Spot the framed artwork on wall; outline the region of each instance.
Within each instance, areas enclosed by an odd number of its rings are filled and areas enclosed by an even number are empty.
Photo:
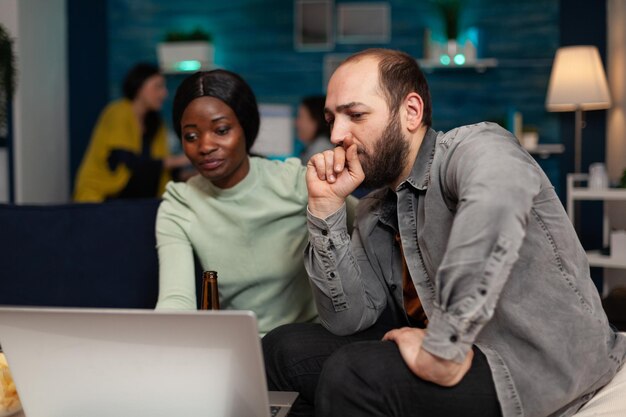
[[[333,10],[334,2],[331,0],[296,0],[294,7],[294,45],[296,50],[303,51],[323,51],[330,50],[334,47],[333,20]]]
[[[385,2],[376,2],[374,3],[351,3],[341,4],[337,6],[337,18],[338,22],[337,37],[337,42],[357,44],[358,43],[387,43],[391,40],[390,27],[390,17],[391,13],[389,3]]]
[[[291,156],[293,153],[293,146],[294,144],[292,132],[294,124],[292,116],[292,107],[288,104],[275,104],[259,103],[259,112],[261,120],[260,129],[251,151],[253,153],[269,157]]]
[[[344,60],[350,56],[350,54],[344,53],[329,53],[324,55],[323,66],[323,88],[325,92],[330,78],[334,72]]]

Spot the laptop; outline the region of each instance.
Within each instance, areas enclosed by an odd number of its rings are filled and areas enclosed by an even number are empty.
[[[273,393],[272,409],[267,389],[261,348],[255,315],[247,311],[162,311],[146,310],[1,307],[0,312],[0,344],[6,356],[27,417],[135,417],[140,416],[163,417],[193,416],[222,417],[256,417],[285,416],[296,397],[297,393]]]

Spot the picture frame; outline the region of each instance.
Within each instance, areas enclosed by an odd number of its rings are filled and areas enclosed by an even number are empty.
[[[294,4],[294,46],[297,51],[323,51],[332,50],[335,43],[333,29],[333,15],[334,1],[330,0],[296,0]]]
[[[351,55],[347,53],[328,53],[324,55],[323,64],[323,85],[324,91],[326,91],[330,78],[334,72],[341,64],[344,60]]]
[[[337,42],[354,44],[365,43],[389,43],[391,36],[391,11],[389,3],[385,2],[377,2],[373,3],[351,3],[339,4],[337,7]]]
[[[261,121],[258,135],[251,150],[252,153],[268,157],[285,157],[293,154],[293,146],[294,142],[292,133],[294,124],[292,114],[292,108],[290,104],[265,103],[259,103],[259,113]]]

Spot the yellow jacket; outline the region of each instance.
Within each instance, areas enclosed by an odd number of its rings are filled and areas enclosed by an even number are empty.
[[[125,99],[120,99],[109,104],[101,114],[92,135],[91,141],[78,171],[75,183],[74,200],[78,202],[101,202],[108,198],[113,197],[123,190],[131,177],[131,172],[124,164],[120,164],[112,172],[107,161],[112,149],[118,149],[127,150],[140,156],[142,147],[142,132],[139,124],[133,112],[131,100]],[[151,157],[155,159],[163,159],[169,155],[165,126],[162,123],[151,145]],[[163,192],[166,184],[170,178],[169,173],[163,169],[159,185],[158,198]]]

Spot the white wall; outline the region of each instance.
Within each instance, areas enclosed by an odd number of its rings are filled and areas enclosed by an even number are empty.
[[[626,0],[607,0],[607,25],[608,29],[607,38],[607,73],[612,100],[612,108],[608,111],[607,122],[607,147],[606,160],[610,178],[615,181],[619,179],[626,168],[626,25]],[[626,229],[626,203],[605,203],[609,214],[611,228],[620,229]],[[605,272],[605,291],[616,286],[626,287],[626,270],[608,269]]]
[[[6,148],[0,148],[0,203],[7,203],[9,195],[8,182],[8,157]]]
[[[15,38],[17,31],[17,22],[18,18],[17,9],[17,0],[0,0],[0,23],[10,35]],[[6,148],[0,148],[0,203],[4,203],[8,202],[9,194],[9,185],[8,181],[9,177],[8,164],[8,156]]]
[[[15,51],[17,58],[17,88],[13,103],[14,116],[13,127],[15,198],[17,203],[51,203],[64,202],[69,199],[69,182],[67,100],[67,48],[66,9],[65,0],[0,0],[0,18],[9,21],[6,25],[15,38]]]

